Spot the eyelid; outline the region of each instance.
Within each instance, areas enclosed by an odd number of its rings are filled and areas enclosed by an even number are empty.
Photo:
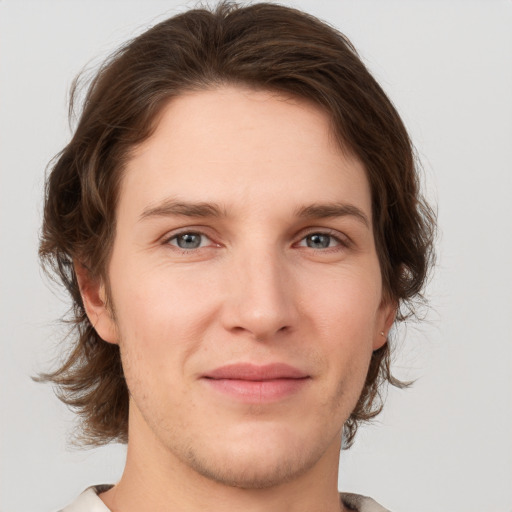
[[[303,240],[308,236],[315,234],[325,235],[329,236],[333,238],[339,242],[340,246],[345,247],[350,247],[353,243],[350,237],[344,233],[334,229],[328,228],[312,227],[300,233],[300,237],[297,243],[301,242]]]
[[[209,247],[214,246],[220,246],[220,244],[215,241],[212,236],[205,233],[205,228],[199,228],[187,226],[188,227],[179,228],[170,232],[166,233],[161,239],[161,245],[170,245],[181,251],[190,252],[195,251]],[[173,240],[184,234],[189,234],[198,235],[205,238],[210,242],[208,245],[200,247],[193,249],[182,249],[176,245],[169,243]]]

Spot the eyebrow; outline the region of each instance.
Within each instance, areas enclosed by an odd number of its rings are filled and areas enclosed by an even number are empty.
[[[167,199],[156,205],[145,208],[140,216],[139,220],[143,220],[147,218],[154,217],[178,216],[191,217],[225,217],[226,213],[225,210],[215,203],[203,202],[194,203],[179,201],[172,199]]]
[[[340,203],[333,203],[321,204],[319,203],[299,208],[295,213],[299,218],[310,219],[332,218],[350,216],[363,223],[368,228],[370,228],[370,221],[366,214],[359,208],[352,204]]]
[[[204,202],[191,202],[179,201],[172,199],[167,199],[162,202],[144,209],[139,218],[139,220],[155,217],[180,216],[189,217],[214,218],[227,217],[227,211],[216,203]],[[361,222],[368,228],[370,227],[370,221],[364,212],[360,209],[352,204],[340,203],[316,203],[311,205],[300,207],[295,212],[296,217],[304,219],[314,219],[344,217],[350,216]]]

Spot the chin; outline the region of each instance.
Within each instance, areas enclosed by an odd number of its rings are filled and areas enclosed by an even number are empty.
[[[264,489],[278,486],[295,479],[310,468],[313,464],[298,450],[295,454],[277,457],[275,453],[268,456],[260,452],[257,457],[249,457],[247,453],[237,454],[232,454],[224,459],[197,457],[194,453],[190,453],[189,464],[195,471],[210,480],[227,486],[244,489]]]
[[[275,487],[296,479],[316,465],[329,449],[329,445],[324,441],[317,440],[312,436],[305,440],[288,432],[280,431],[274,426],[272,431],[252,433],[252,436],[240,436],[238,441],[234,436],[206,446],[189,446],[186,456],[188,465],[199,474],[214,482],[232,487],[244,489],[263,489]]]

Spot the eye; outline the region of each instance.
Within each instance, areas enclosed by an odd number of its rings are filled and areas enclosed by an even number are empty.
[[[167,243],[168,243],[181,249],[190,250],[197,249],[205,246],[211,244],[211,240],[205,235],[200,233],[190,232],[185,232],[175,235],[169,239]]]
[[[314,249],[326,249],[334,247],[340,246],[341,244],[340,240],[336,237],[332,235],[324,233],[311,233],[305,237],[299,242],[298,246],[306,247]]]

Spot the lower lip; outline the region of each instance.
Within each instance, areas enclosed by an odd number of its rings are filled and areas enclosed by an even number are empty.
[[[217,391],[235,398],[243,402],[252,403],[259,403],[272,402],[284,399],[298,393],[306,384],[310,378],[290,379],[286,378],[260,381],[241,380],[233,379],[211,379],[207,378],[203,379],[206,383]]]

